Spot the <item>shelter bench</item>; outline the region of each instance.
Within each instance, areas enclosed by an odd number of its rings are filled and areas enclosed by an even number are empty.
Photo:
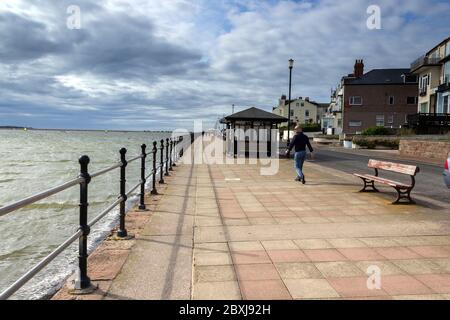
[[[370,159],[367,167],[375,169],[375,175],[353,173],[354,175],[362,179],[364,183],[364,187],[359,192],[380,192],[375,186],[375,182],[393,187],[397,192],[397,199],[391,204],[399,204],[401,203],[412,204],[416,203],[411,198],[410,194],[415,185],[415,177],[418,172],[420,172],[420,168],[416,166],[396,163],[391,162],[387,162]],[[409,175],[411,179],[411,183],[409,184],[379,177],[379,170],[389,171],[401,174]],[[408,202],[401,202],[402,199],[406,199]]]

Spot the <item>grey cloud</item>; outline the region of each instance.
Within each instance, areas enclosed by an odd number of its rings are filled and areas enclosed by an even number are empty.
[[[51,54],[59,53],[63,52],[66,47],[62,44],[50,39],[47,35],[49,32],[45,24],[25,18],[16,14],[7,12],[5,13],[0,13],[0,59],[1,63],[11,63],[38,59],[46,55]]]
[[[83,71],[108,76],[114,76],[119,78],[140,77],[144,79],[162,75],[174,75],[186,72],[190,68],[199,66],[199,62],[202,57],[200,53],[167,42],[153,34],[154,28],[148,18],[131,16],[125,14],[117,15],[104,15],[102,17],[88,23],[83,27],[88,33],[87,39],[78,45],[74,45],[73,59],[68,66],[71,72]],[[77,30],[70,30],[76,33]]]
[[[48,126],[62,127],[157,129],[170,127],[197,118],[208,118],[213,124],[218,116],[231,111],[231,104],[236,104],[238,110],[251,105],[271,109],[281,93],[287,93],[288,83],[287,60],[292,57],[296,60],[293,83],[293,96],[307,96],[325,103],[329,99],[330,87],[336,85],[342,75],[351,72],[355,58],[364,58],[367,68],[403,67],[448,34],[449,20],[444,19],[448,4],[439,3],[439,11],[430,11],[433,6],[414,0],[401,0],[394,4],[386,0],[379,0],[385,20],[385,30],[369,31],[365,27],[366,9],[370,2],[357,0],[339,1],[326,0],[309,2],[240,0],[220,1],[195,1],[199,6],[198,17],[187,17],[179,26],[176,21],[165,30],[163,25],[169,21],[159,19],[164,11],[155,13],[140,7],[136,2],[122,2],[111,9],[109,1],[71,1],[29,0],[45,14],[39,16],[27,15],[18,16],[15,24],[5,22],[12,13],[0,13],[0,35],[14,33],[21,36],[27,29],[31,38],[0,38],[0,72],[7,71],[0,79],[0,114],[11,113],[9,118],[0,117],[0,124],[10,121],[26,121],[14,114],[38,114],[47,116]],[[78,4],[82,11],[82,30],[70,30],[65,27],[66,9],[69,4]],[[184,1],[166,1],[163,6],[170,6],[169,14],[177,11],[177,18],[183,19]],[[73,76],[73,81],[61,82],[54,76]],[[205,29],[204,23],[213,29],[190,34],[184,31]],[[403,18],[405,14],[419,16],[410,22]],[[163,30],[173,32],[165,37]],[[160,3],[148,0],[155,6]],[[204,21],[207,10],[209,19]],[[184,41],[180,36],[191,38]]]

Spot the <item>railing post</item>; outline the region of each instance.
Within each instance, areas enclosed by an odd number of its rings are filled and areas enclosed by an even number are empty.
[[[166,183],[165,182],[163,177],[164,173],[164,160],[163,156],[164,150],[164,139],[161,139],[160,144],[161,142],[160,149],[160,154],[161,152],[160,159],[160,179],[159,183],[162,184]]]
[[[170,139],[170,151],[169,155],[170,153],[169,162],[169,171],[173,171],[173,141],[174,140]]]
[[[155,140],[153,143],[153,148],[152,153],[153,157],[152,162],[153,162],[152,173],[153,171],[152,178],[152,187],[151,194],[153,195],[157,195],[158,193],[156,187],[156,176],[157,172],[156,165],[157,158],[156,160],[157,154],[157,143]]]
[[[179,152],[179,158],[182,158],[184,154],[184,151],[183,146]],[[180,137],[180,142],[184,141],[184,137]]]
[[[146,177],[145,173],[146,169],[146,156],[147,158],[146,149],[146,145],[144,144],[142,145],[141,146],[141,176],[140,197],[140,201],[139,210],[143,210],[144,211],[146,210],[145,199],[145,191]]]
[[[178,166],[176,165],[176,161],[178,160],[177,154],[177,151],[178,137],[174,139],[173,149],[174,147],[173,156],[173,161],[172,166],[174,167]]]
[[[168,160],[169,158],[169,140],[170,139],[166,138],[166,152],[165,169],[165,176],[169,176],[169,170],[168,172],[169,168],[168,168],[169,166]]]
[[[78,258],[79,266],[79,272],[78,277],[75,281],[75,290],[84,290],[92,287],[90,279],[87,274],[87,265],[88,253],[87,244],[88,236],[90,232],[90,228],[88,225],[88,186],[91,180],[91,178],[88,172],[88,165],[90,161],[89,157],[85,155],[85,156],[80,157],[79,161],[80,167],[80,177],[84,178],[84,181],[80,183],[80,193],[79,214],[79,218],[80,230],[83,232],[79,239],[79,254]]]
[[[120,238],[124,238],[128,236],[127,229],[126,231],[125,224],[125,213],[126,215],[125,208],[127,199],[126,190],[126,172],[127,162],[125,156],[126,158],[127,149],[123,148],[120,150],[121,162],[122,164],[120,168],[120,198],[121,196],[122,200],[120,203],[120,224],[119,229],[117,232],[117,236]]]

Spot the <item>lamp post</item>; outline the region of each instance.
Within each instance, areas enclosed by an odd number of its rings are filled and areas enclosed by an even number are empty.
[[[287,143],[289,146],[290,142],[290,131],[291,113],[291,107],[290,109],[291,101],[291,95],[292,77],[292,71],[294,63],[294,61],[295,60],[291,59],[289,61],[289,95],[288,100],[289,98],[288,105],[288,124],[287,128],[288,132]]]

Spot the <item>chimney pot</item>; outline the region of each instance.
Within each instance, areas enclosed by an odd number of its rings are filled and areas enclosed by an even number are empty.
[[[363,76],[364,74],[364,66],[363,59],[356,59],[356,61],[354,67],[354,73],[353,75],[357,78],[359,78]]]

